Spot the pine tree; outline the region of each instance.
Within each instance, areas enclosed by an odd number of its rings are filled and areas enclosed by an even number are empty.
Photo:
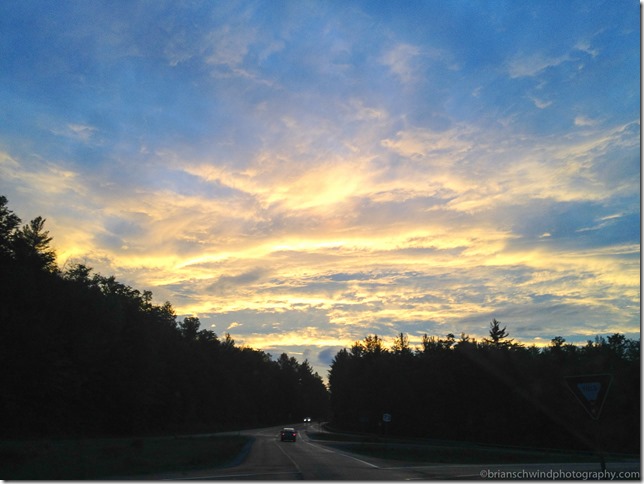
[[[514,339],[507,339],[509,335],[507,331],[505,326],[502,328],[500,327],[501,323],[494,318],[490,324],[490,328],[489,332],[490,338],[484,338],[484,343],[488,344],[498,348],[503,347],[508,347],[512,346]]]

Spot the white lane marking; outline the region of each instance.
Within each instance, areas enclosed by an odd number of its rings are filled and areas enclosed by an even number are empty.
[[[299,467],[292,457],[286,453],[283,449],[280,444],[277,443],[277,441],[273,441],[274,445],[276,445],[279,450],[290,460],[297,470],[300,475],[303,475],[300,468]]]
[[[314,444],[309,441],[305,441],[307,444],[322,450],[326,452],[329,452],[341,455],[355,460],[373,468],[380,468],[376,465],[371,463],[355,457],[346,453],[338,451],[334,449],[330,449],[326,447],[322,447],[316,444]]]

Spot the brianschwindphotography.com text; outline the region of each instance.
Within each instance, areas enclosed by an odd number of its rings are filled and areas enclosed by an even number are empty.
[[[617,471],[603,470],[599,471],[579,470],[559,470],[555,469],[543,470],[534,469],[530,470],[524,469],[514,471],[488,468],[480,470],[480,477],[484,479],[497,480],[502,480],[504,479],[513,480],[609,480],[640,479],[640,471]]]

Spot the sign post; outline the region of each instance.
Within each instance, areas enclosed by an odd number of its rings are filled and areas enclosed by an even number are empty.
[[[600,458],[601,469],[606,470],[605,458],[601,449],[599,430],[599,421],[605,400],[612,381],[612,375],[608,374],[598,374],[594,375],[583,375],[566,377],[567,386],[595,422],[595,429],[596,445]]]
[[[392,417],[390,413],[383,413],[382,417],[384,428],[384,434],[386,438],[388,434],[388,428],[389,424],[391,421]]]

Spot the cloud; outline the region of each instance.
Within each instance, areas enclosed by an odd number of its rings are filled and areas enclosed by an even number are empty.
[[[319,352],[317,356],[318,361],[319,361],[326,366],[330,367],[333,360],[338,351],[343,348],[339,347],[330,347],[332,348],[327,348]]]
[[[585,40],[581,40],[575,45],[575,49],[576,49],[591,55],[593,58],[598,56],[600,52],[599,51],[598,49],[591,47],[591,43],[589,41]]]
[[[212,31],[207,35],[205,41],[208,46],[205,60],[206,64],[234,66],[241,64],[248,53],[249,45],[255,41],[256,34],[253,29],[234,29],[227,25],[225,25],[220,28]]]
[[[532,100],[537,108],[542,109],[544,109],[549,107],[554,103],[551,101],[546,101],[539,99],[535,97],[531,97]]]
[[[5,181],[12,180],[16,183],[22,186],[23,190],[28,190],[40,194],[38,196],[57,195],[82,191],[82,187],[78,182],[78,173],[55,163],[46,161],[37,161],[29,167],[25,167],[16,159],[8,154],[0,152],[0,172]]]
[[[574,122],[575,126],[579,126],[583,127],[588,126],[593,126],[597,125],[598,121],[584,116],[576,116]]]
[[[330,188],[334,177],[351,177],[351,166],[336,165],[347,172],[334,172],[331,165],[309,171],[297,165],[284,194],[269,199],[265,194],[272,185],[279,194],[282,165],[261,165],[262,173],[215,171],[217,177],[193,169],[207,179],[235,187],[231,200],[142,191],[113,201],[102,226],[99,247],[111,254],[111,266],[121,273],[150,263],[163,270],[140,279],[161,289],[172,280],[174,294],[183,294],[179,310],[191,313],[235,313],[248,308],[253,314],[231,321],[251,327],[267,313],[278,322],[291,312],[290,322],[302,317],[307,309],[321,311],[330,325],[348,328],[343,337],[356,340],[370,330],[395,331],[396,324],[411,330],[423,321],[452,325],[464,315],[486,311],[484,302],[473,303],[471,297],[493,284],[494,271],[485,278],[476,277],[477,268],[521,267],[527,272],[544,270],[545,261],[568,260],[561,254],[553,255],[546,246],[537,251],[508,250],[518,235],[510,230],[498,230],[484,215],[493,209],[508,222],[525,216],[529,199],[551,199],[555,202],[575,200],[571,183],[601,146],[618,142],[628,132],[617,128],[610,142],[605,132],[595,141],[587,134],[574,141],[539,148],[545,156],[535,158],[533,144],[505,155],[498,145],[493,153],[485,153],[495,143],[472,129],[439,133],[415,128],[386,139],[381,146],[405,160],[394,179],[384,182],[371,169],[359,185],[316,203],[309,192],[317,190],[322,194],[327,170]],[[346,222],[338,219],[335,211],[317,212],[314,222],[298,221],[296,214],[324,206],[337,206],[372,195],[373,201],[363,204],[351,202],[354,212]],[[475,145],[479,161],[493,160],[501,170],[468,172],[463,170]],[[578,261],[569,269],[594,273],[590,258]],[[601,200],[609,196],[580,189],[578,200]],[[327,277],[304,277],[304,273],[317,274],[321,263],[327,272]],[[440,194],[430,212],[424,196]],[[503,207],[512,207],[516,200],[523,200],[514,214]],[[553,172],[553,159],[568,160]],[[469,294],[454,307],[456,294]],[[472,281],[470,290],[462,283],[463,276]],[[453,155],[465,165],[448,163]],[[512,286],[497,286],[496,292],[502,293]],[[364,267],[384,269],[365,274]],[[393,186],[406,194],[394,197]],[[418,271],[419,259],[428,270]],[[281,216],[287,217],[282,226],[276,222]],[[445,284],[449,273],[454,284]],[[127,210],[134,204],[143,210]],[[324,326],[315,326],[319,336]],[[309,177],[311,185],[300,185]],[[418,222],[424,220],[425,227],[419,229]]]
[[[94,135],[98,128],[89,125],[69,123],[64,129],[60,130],[53,128],[51,130],[52,133],[56,135],[76,139],[83,142],[88,142]]]
[[[382,145],[397,152],[401,155],[410,158],[429,157],[435,154],[448,153],[451,159],[456,159],[460,153],[467,151],[471,148],[471,144],[466,139],[469,130],[465,127],[461,126],[444,132],[438,132],[421,128],[411,129],[399,132],[395,135],[397,139],[393,140],[387,139],[382,141]]]
[[[400,43],[384,52],[381,58],[381,62],[389,68],[404,84],[408,84],[419,78],[419,61],[421,53],[420,49],[416,46],[408,44]]]
[[[256,269],[234,276],[222,275],[215,280],[210,286],[206,287],[207,293],[212,294],[231,296],[243,292],[244,288],[252,285],[254,286],[267,272],[263,269]]]
[[[573,59],[567,54],[556,56],[549,56],[543,53],[538,52],[528,55],[522,55],[515,57],[508,62],[508,73],[511,78],[533,77],[550,68],[556,67]]]

